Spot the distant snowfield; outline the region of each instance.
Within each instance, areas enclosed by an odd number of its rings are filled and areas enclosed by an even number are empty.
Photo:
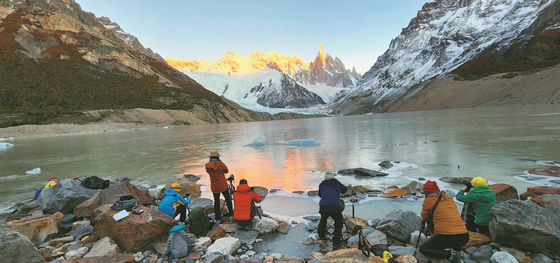
[[[282,73],[278,71],[269,69],[265,69],[260,72],[242,75],[236,75],[232,76],[221,73],[193,72],[180,70],[207,89],[218,95],[231,100],[248,109],[261,112],[265,112],[273,114],[281,112],[291,112],[305,114],[328,114],[325,105],[317,106],[303,109],[285,108],[273,108],[265,107],[257,103],[258,97],[251,90],[257,87],[262,86],[266,87],[273,86],[273,88],[280,88]],[[341,87],[332,87],[325,85],[300,85],[321,97],[328,105],[339,93],[346,89]]]

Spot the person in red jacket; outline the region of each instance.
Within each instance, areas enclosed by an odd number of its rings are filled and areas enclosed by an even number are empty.
[[[213,194],[214,200],[215,221],[221,220],[222,216],[220,209],[220,193],[224,196],[228,209],[228,213],[224,214],[224,216],[232,216],[233,212],[233,206],[230,194],[228,191],[228,184],[225,175],[229,172],[228,168],[219,158],[220,154],[216,149],[209,154],[210,160],[205,165],[206,170],[210,177],[211,186],[211,190]]]
[[[262,201],[262,197],[257,193],[254,192],[251,187],[249,187],[245,179],[241,179],[238,186],[236,191],[233,195],[233,199],[235,207],[234,210],[233,217],[239,226],[238,229],[242,228],[249,229],[251,228],[252,220],[257,213],[257,207],[253,205],[253,202],[259,203]]]

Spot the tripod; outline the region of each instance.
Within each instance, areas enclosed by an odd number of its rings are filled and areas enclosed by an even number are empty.
[[[234,181],[234,175],[232,174],[231,176],[226,179],[229,183],[227,190],[226,190],[229,196],[230,200],[231,203],[233,199],[233,194],[235,191],[235,187],[233,183]],[[220,212],[221,214],[224,209],[225,204],[226,206],[227,200],[225,200],[221,207]],[[233,211],[229,211],[227,212],[233,214]],[[222,218],[224,215],[225,214],[222,214]]]

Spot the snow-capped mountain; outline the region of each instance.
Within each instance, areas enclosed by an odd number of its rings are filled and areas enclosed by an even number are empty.
[[[396,38],[392,40],[388,49],[364,75],[356,89],[347,90],[329,106],[336,113],[351,114],[382,111],[383,106],[397,100],[398,96],[407,93],[418,92],[427,81],[444,76],[465,63],[475,59],[484,52],[510,46],[515,43],[519,44],[540,32],[531,33],[527,30],[554,0],[472,0],[468,1],[446,0],[438,0],[426,4]],[[549,25],[544,30],[558,28],[558,23]]]
[[[217,94],[232,100],[246,107],[254,109],[264,108],[306,108],[324,104],[331,101],[341,91],[358,83],[361,76],[354,70],[347,70],[339,58],[334,59],[324,51],[322,44],[314,62],[307,63],[295,56],[288,56],[274,52],[262,53],[256,50],[247,56],[239,56],[230,51],[212,64],[206,60],[202,62],[165,58],[168,63],[188,75],[206,88]]]

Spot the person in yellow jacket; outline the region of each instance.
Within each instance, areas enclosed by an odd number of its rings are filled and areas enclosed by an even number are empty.
[[[461,249],[469,240],[469,235],[457,207],[453,197],[449,196],[445,192],[440,190],[436,182],[428,180],[424,185],[423,190],[425,197],[422,207],[421,216],[424,221],[433,225],[433,235],[426,241],[420,245],[419,249],[422,254],[429,257],[441,259],[448,259],[452,262],[460,262],[460,254]],[[448,248],[452,248],[457,253],[452,253]]]
[[[45,189],[53,186],[58,183],[58,178],[53,176],[49,178],[47,183],[44,188],[46,188]],[[36,192],[34,198],[33,196],[33,200],[37,200],[39,196],[42,191],[42,189],[38,189]]]

